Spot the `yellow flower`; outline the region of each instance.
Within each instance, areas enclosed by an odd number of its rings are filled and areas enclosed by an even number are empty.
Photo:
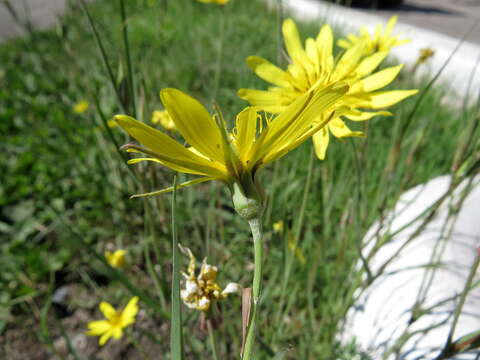
[[[284,222],[282,220],[275,222],[273,225],[273,230],[275,233],[279,233],[283,232],[284,228]]]
[[[370,55],[377,52],[382,52],[384,51],[389,52],[394,47],[411,42],[409,39],[401,39],[397,36],[392,36],[393,29],[399,16],[392,16],[389,20],[384,31],[382,24],[378,24],[375,29],[373,37],[365,26],[359,29],[359,35],[351,34],[347,35],[347,39],[340,39],[338,42],[338,46],[345,49],[349,49],[361,43],[365,43],[364,55]]]
[[[346,118],[355,121],[362,121],[367,120],[377,115],[392,115],[385,111],[364,111],[386,108],[416,93],[418,90],[376,91],[391,83],[404,65],[393,66],[374,73],[375,70],[388,54],[387,52],[378,52],[367,57],[363,56],[364,45],[361,43],[347,50],[340,58],[335,61],[332,53],[333,43],[333,33],[330,25],[323,25],[316,39],[307,38],[305,50],[302,46],[296,24],[290,19],[286,19],[282,27],[285,45],[290,58],[290,63],[285,71],[274,65],[261,57],[251,56],[247,58],[247,64],[262,79],[274,85],[269,87],[267,91],[248,89],[240,89],[238,95],[252,104],[272,113],[281,113],[297,99],[313,89],[341,81],[349,85],[349,89],[346,95],[341,99],[340,103],[350,108],[350,112],[333,114],[326,110],[316,117],[315,123],[323,123],[327,117],[333,119],[312,136],[317,158],[324,159],[329,140],[329,131],[336,137],[341,138],[353,136],[363,136],[363,132],[351,131],[339,116],[344,114]]]
[[[83,113],[88,110],[89,106],[89,104],[86,100],[82,100],[74,104],[73,109],[74,112],[79,114]]]
[[[181,290],[181,298],[187,307],[203,311],[207,311],[213,302],[219,300],[226,298],[230,294],[240,292],[241,286],[235,283],[229,283],[223,291],[216,282],[218,268],[206,263],[206,259],[203,260],[198,277],[195,273],[196,267],[196,261],[190,249],[179,245],[182,252],[190,258],[190,262],[188,268],[188,273],[183,273],[185,280],[185,288]]]
[[[150,156],[128,160],[130,164],[146,161],[156,162],[177,171],[201,176],[202,177],[179,184],[177,189],[211,180],[217,180],[227,184],[232,192],[235,205],[236,194],[241,194],[249,198],[261,199],[261,190],[255,179],[256,172],[269,163],[281,157],[298,146],[329,122],[329,118],[313,125],[312,120],[317,114],[325,112],[345,111],[344,107],[338,107],[338,100],[348,91],[348,86],[341,83],[332,84],[300,96],[278,116],[273,118],[253,107],[246,108],[236,116],[236,126],[231,133],[227,133],[224,120],[219,112],[212,117],[202,104],[193,98],[176,89],[163,89],[160,95],[165,108],[171,116],[179,132],[190,147],[185,146],[159,131],[126,115],[118,115],[114,118],[122,128],[134,138],[141,142],[146,147],[130,144],[124,146],[128,151],[146,154]],[[166,189],[134,196],[147,196],[160,194],[174,189],[170,187]]]
[[[427,47],[421,49],[418,57],[416,61],[414,66],[417,67],[422,64],[426,62],[429,59],[434,56],[435,52],[436,51],[431,48]]]
[[[173,120],[166,110],[157,110],[153,112],[151,122],[155,124],[159,124],[164,128],[169,131],[175,130],[175,124]]]
[[[113,253],[109,251],[106,251],[104,255],[110,265],[111,266],[115,268],[123,268],[125,264],[125,257],[126,251],[121,249],[113,252]]]
[[[302,251],[297,245],[295,241],[295,237],[293,234],[289,233],[288,236],[288,247],[290,251],[294,254],[302,265],[305,265],[306,261],[305,257]]]
[[[231,0],[197,0],[198,2],[205,3],[211,3],[219,5],[224,5],[230,1]]]
[[[102,347],[112,336],[116,339],[122,338],[123,328],[135,322],[135,318],[138,312],[138,297],[132,297],[125,308],[125,309],[117,312],[108,302],[101,302],[99,307],[106,319],[106,320],[93,321],[88,323],[89,330],[86,335],[96,336],[100,336],[99,343]]]

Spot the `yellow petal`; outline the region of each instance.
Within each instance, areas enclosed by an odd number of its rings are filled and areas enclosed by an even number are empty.
[[[315,40],[309,37],[306,41],[306,52],[308,57],[314,66],[314,70],[319,69],[320,64],[319,53],[316,44]]]
[[[301,63],[308,59],[306,59],[306,54],[301,44],[299,35],[298,30],[296,25],[292,19],[288,18],[283,23],[282,30],[286,49],[289,55],[292,60]]]
[[[384,87],[391,83],[397,76],[403,67],[403,64],[392,67],[387,68],[365,78],[355,83],[351,88],[349,94],[361,93],[362,92],[367,93]]]
[[[289,80],[289,74],[284,71],[266,60],[260,57],[254,56],[249,56],[247,59],[247,63],[250,68],[262,79],[268,82],[281,87],[291,87]]]
[[[242,161],[246,161],[246,159],[253,144],[255,142],[257,131],[258,114],[256,109],[252,107],[248,107],[238,114],[236,120],[236,126],[237,132],[236,137],[235,146],[238,151],[238,155]]]
[[[369,95],[369,99],[367,107],[373,109],[387,107],[395,104],[405,99],[406,98],[416,94],[419,90],[396,90],[394,91],[388,91],[373,93]]]
[[[165,134],[130,117],[125,115],[118,115],[114,118],[122,128],[133,137],[153,151],[154,152],[146,151],[149,149],[144,149],[130,145],[131,148],[135,148],[139,151],[157,158],[165,165],[179,171],[192,173],[202,175],[208,175],[216,177],[220,177],[225,176],[226,172],[224,166],[217,162],[209,161],[195,154]]]
[[[380,51],[382,52],[377,52],[372,55],[366,57],[362,60],[358,66],[355,71],[357,76],[359,77],[363,77],[373,72],[386,57],[389,53],[386,51]]]
[[[315,152],[316,155],[318,159],[323,160],[325,159],[326,153],[328,147],[329,141],[329,133],[327,127],[325,127],[313,135],[312,139]]]
[[[276,113],[283,111],[285,107],[282,103],[282,94],[274,92],[250,89],[240,89],[237,94],[241,98],[248,101],[252,106],[257,106],[266,111]],[[277,109],[279,111],[273,111]]]
[[[216,179],[209,177],[203,177],[188,181],[187,181],[177,185],[177,189],[179,189],[194,185]],[[172,186],[160,190],[146,193],[132,195],[131,198],[146,197],[154,196],[159,195],[165,193],[172,192],[175,188]]]
[[[391,113],[387,111],[367,112],[359,111],[353,111],[345,115],[346,118],[353,121],[363,121],[368,120],[376,116],[392,116],[392,113]]]
[[[334,61],[333,60],[332,50],[333,48],[333,33],[331,27],[327,24],[323,25],[316,40],[317,46],[320,56],[321,66],[328,71],[332,71]]]
[[[287,146],[282,148],[278,151],[274,153],[269,154],[264,160],[264,165],[279,158],[300,145],[305,141],[321,130],[323,128],[325,128],[329,121],[338,117],[345,115],[351,109],[347,106],[341,106],[333,111],[326,114],[313,121],[316,124],[310,128],[293,142]]]
[[[105,333],[105,334],[100,337],[99,341],[99,345],[102,346],[109,340],[112,335],[113,331],[111,328],[110,330]]]
[[[163,89],[160,93],[161,99],[167,111],[175,122],[175,126],[187,142],[207,157],[221,162],[225,160],[222,146],[222,139],[220,130],[212,117],[202,104],[195,99],[176,89]]]
[[[93,321],[88,323],[87,326],[89,330],[86,335],[100,336],[99,335],[103,334],[108,331],[111,327],[111,323],[106,320],[101,320],[97,321]]]
[[[122,336],[123,332],[121,327],[116,327],[118,328],[114,328],[112,332],[112,336],[116,339],[120,339]]]
[[[345,122],[338,118],[329,122],[328,127],[329,129],[332,133],[332,135],[338,138],[351,137],[356,136],[361,137],[365,136],[363,132],[357,131],[353,131],[349,129]]]
[[[100,310],[107,319],[110,320],[116,317],[117,312],[116,311],[109,303],[105,302],[101,302],[99,306]]]
[[[298,145],[297,140],[306,132],[312,128],[313,120],[337,102],[345,93],[348,89],[347,85],[343,83],[333,83],[333,84],[301,96],[291,105],[275,119],[267,129],[269,131],[264,131],[256,142],[252,150],[254,152],[253,161],[248,165],[255,166],[257,161],[264,157],[264,163],[270,162],[277,158],[277,154],[281,152],[285,149],[289,149],[293,144]]]
[[[337,80],[341,80],[351,73],[358,65],[360,59],[363,53],[364,49],[364,43],[360,43],[347,50],[340,59],[335,68],[335,70],[332,75],[332,79],[333,81]]]
[[[351,47],[351,43],[345,39],[339,39],[337,42],[337,44],[340,48],[347,49]]]
[[[384,37],[388,37],[392,34],[394,27],[396,24],[398,19],[398,15],[393,15],[389,20],[386,27],[385,31],[383,35]]]
[[[121,323],[122,327],[126,326],[135,321],[135,317],[137,314],[139,309],[138,306],[138,302],[139,298],[136,296],[131,298],[123,311],[122,310],[121,317],[122,318]]]

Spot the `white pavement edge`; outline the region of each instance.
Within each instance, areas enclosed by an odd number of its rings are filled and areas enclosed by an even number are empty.
[[[433,75],[441,68],[461,41],[452,37],[401,22],[401,15],[395,29],[395,33],[411,39],[410,43],[393,48],[391,53],[402,63],[412,66],[418,57],[420,49],[429,47],[435,50],[435,55],[429,61],[430,67],[420,67],[417,75],[420,76],[426,73]],[[321,19],[346,32],[355,32],[361,27],[366,26],[372,33],[377,23],[386,23],[385,18],[357,10],[315,0],[283,0],[283,6],[299,18],[308,20]],[[469,92],[471,100],[477,99],[480,89],[480,68],[478,64],[480,60],[480,46],[469,42],[464,42],[457,51],[439,78],[440,83],[447,85],[452,92],[452,97],[448,103],[461,104]]]

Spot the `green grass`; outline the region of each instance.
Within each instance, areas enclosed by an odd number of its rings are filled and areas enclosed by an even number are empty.
[[[40,313],[50,293],[49,286],[73,285],[81,295],[70,298],[66,306],[69,314],[85,308],[93,319],[100,317],[95,308],[102,299],[121,305],[130,295],[125,282],[94,256],[111,246],[128,248],[130,265],[125,277],[167,313],[171,273],[171,208],[169,195],[145,201],[128,197],[132,194],[170,186],[174,175],[163,168],[137,165],[131,173],[108,133],[120,145],[129,140],[118,128],[106,129],[103,122],[121,110],[86,18],[80,8],[74,6],[57,29],[32,34],[0,45],[0,118],[1,148],[4,155],[0,160],[0,325],[4,336],[15,329],[19,319],[32,318],[40,324]],[[309,142],[259,174],[267,191],[269,200],[264,223],[265,237],[264,291],[260,313],[258,359],[349,359],[356,350],[339,346],[335,336],[350,305],[358,278],[354,270],[361,239],[383,209],[391,207],[403,190],[449,171],[465,141],[473,113],[450,109],[442,104],[449,91],[436,86],[427,93],[405,134],[400,136],[417,99],[410,99],[393,108],[394,118],[377,117],[367,125],[368,138],[331,142],[326,161],[312,161],[311,186],[306,188],[311,147]],[[175,87],[194,95],[211,109],[217,101],[229,122],[246,104],[235,95],[240,87],[265,88],[244,63],[246,56],[255,54],[285,65],[286,59],[281,48],[278,14],[257,1],[234,1],[224,8],[183,0],[167,2],[128,1],[127,17],[135,91],[130,93],[118,2],[102,1],[89,6],[104,45],[124,107],[131,113],[131,97],[135,96],[138,118],[149,123],[152,111],[161,107],[157,92],[163,87]],[[234,214],[229,194],[221,184],[215,183],[178,191],[176,215],[179,242],[191,248],[199,259],[208,256],[209,263],[219,265],[221,286],[232,280],[248,287],[251,282],[253,256],[248,225]],[[232,297],[220,304],[222,323],[216,334],[220,359],[236,359],[241,345],[241,314],[239,297]],[[149,354],[169,351],[168,322],[144,299],[140,304],[150,319],[136,324],[136,335]],[[187,360],[210,355],[206,334],[198,329],[198,313],[184,310],[184,334]],[[55,322],[59,309],[49,307],[45,321],[51,333],[36,340],[49,347],[49,339],[63,336]],[[425,87],[426,82],[414,83],[407,71],[391,87],[400,88]],[[300,263],[288,246],[288,237],[296,238],[307,262]],[[83,99],[90,101],[90,109],[84,114],[74,114],[72,104]],[[320,23],[301,24],[302,35],[316,36]],[[273,233],[272,224],[281,219],[287,226],[283,234]],[[70,330],[69,337],[85,330],[85,318]],[[468,153],[478,152],[478,135],[468,146]],[[107,349],[98,356],[109,359]],[[304,201],[303,219],[298,213]]]

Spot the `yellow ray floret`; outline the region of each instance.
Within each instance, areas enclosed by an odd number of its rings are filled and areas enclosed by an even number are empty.
[[[123,329],[135,322],[135,318],[138,312],[138,297],[132,297],[127,305],[123,310],[117,311],[107,302],[101,302],[99,307],[106,319],[102,320],[89,322],[88,325],[89,330],[86,335],[99,336],[99,343],[102,347],[112,336],[116,339],[120,339],[123,334]]]
[[[202,104],[193,98],[176,89],[162,89],[160,96],[164,106],[172,118],[176,128],[183,137],[188,146],[183,145],[160,131],[153,128],[126,115],[115,115],[115,122],[144,146],[129,144],[124,146],[129,152],[141,153],[149,156],[130,160],[129,163],[148,161],[156,162],[177,171],[201,176],[200,178],[180,184],[179,188],[211,180],[217,180],[230,185],[235,183],[244,187],[253,182],[256,171],[294,149],[327,124],[331,117],[325,117],[320,121],[312,121],[318,114],[344,112],[346,108],[338,102],[348,92],[348,87],[345,83],[334,82],[299,96],[276,117],[266,117],[265,113],[254,107],[246,108],[237,115],[235,128],[231,132],[227,132],[224,121],[220,114],[211,115]],[[168,188],[143,195],[156,195],[174,189]]]
[[[364,43],[364,55],[369,55],[376,52],[389,51],[394,47],[411,42],[409,39],[401,39],[397,36],[393,36],[393,30],[398,19],[398,16],[391,16],[384,30],[382,24],[377,25],[372,36],[366,27],[360,28],[358,35],[354,34],[349,34],[346,39],[340,39],[337,44],[344,49],[348,49],[360,43]]]
[[[171,131],[176,130],[174,121],[166,110],[154,110],[152,114],[151,122],[154,124],[159,124],[166,130]]]
[[[107,251],[104,254],[105,257],[110,266],[114,267],[115,268],[123,268],[125,265],[125,258],[126,250],[120,249],[117,250],[113,252]]]
[[[231,0],[197,0],[198,2],[205,3],[210,3],[220,5],[224,5],[230,1]]]
[[[247,64],[259,77],[273,85],[264,91],[252,89],[240,89],[238,95],[254,106],[258,106],[268,112],[281,113],[291,104],[306,93],[318,87],[324,87],[339,81],[347,83],[349,87],[347,94],[339,101],[351,110],[343,114],[338,112],[332,117],[332,112],[324,111],[317,116],[315,122],[321,123],[327,118],[331,119],[327,126],[318,131],[313,137],[316,153],[319,158],[323,160],[328,144],[330,131],[335,137],[364,136],[361,132],[351,131],[339,116],[343,115],[347,118],[354,121],[363,121],[378,115],[392,115],[386,111],[366,111],[379,109],[392,105],[417,92],[417,90],[375,92],[390,84],[397,76],[403,65],[394,66],[375,72],[378,67],[387,56],[388,51],[381,51],[365,56],[365,42],[359,42],[344,52],[342,56],[335,60],[333,54],[333,46],[334,42],[332,28],[328,25],[323,25],[316,39],[308,38],[303,47],[295,23],[290,19],[285,19],[282,28],[285,46],[290,59],[288,67],[284,70],[264,59],[256,56],[247,57]],[[388,26],[390,32],[393,25]]]

